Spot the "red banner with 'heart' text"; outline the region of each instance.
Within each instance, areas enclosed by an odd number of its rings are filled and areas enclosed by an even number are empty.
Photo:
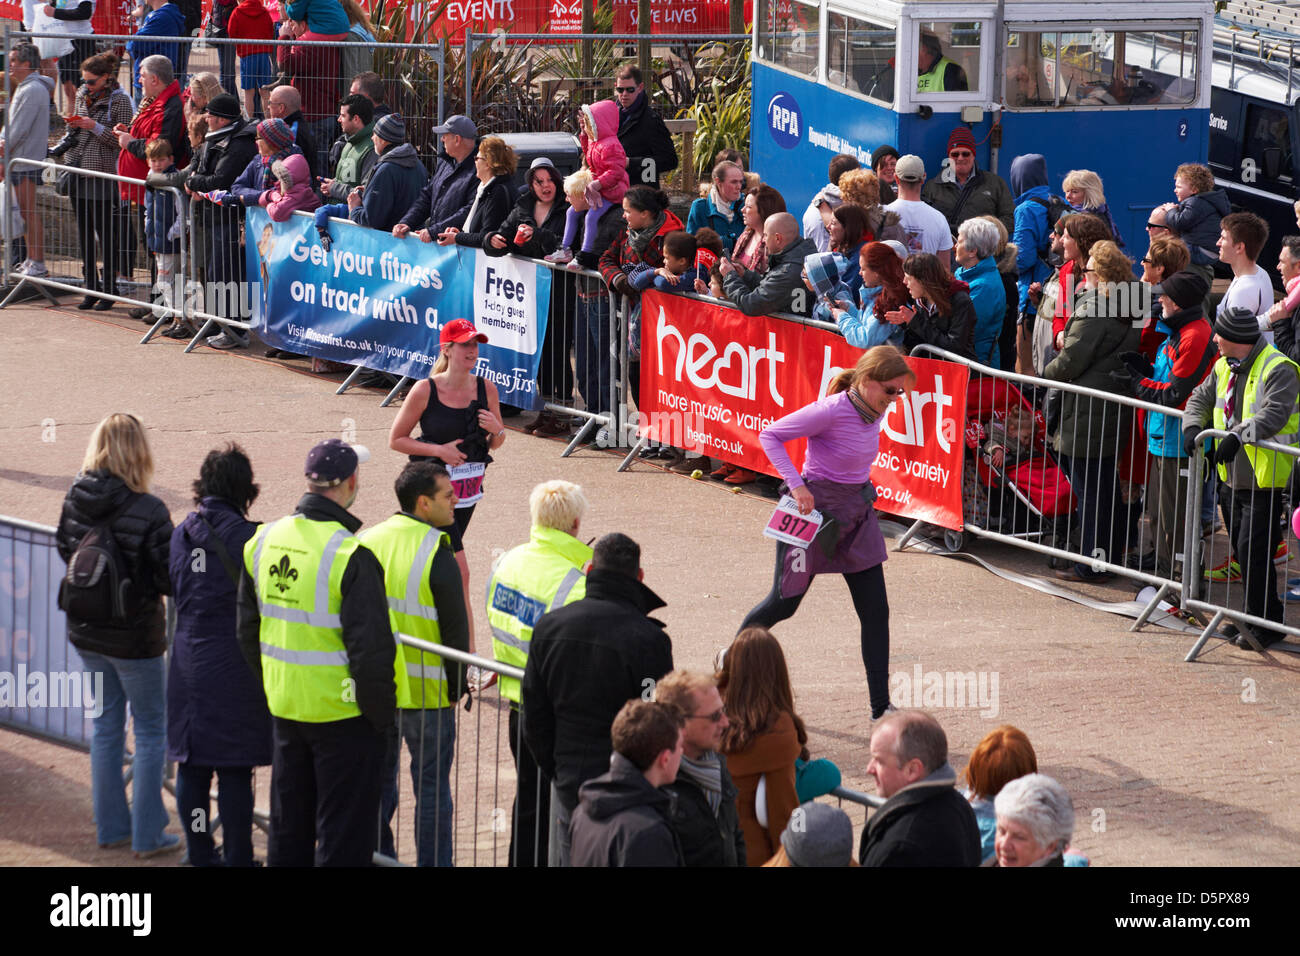
[[[640,412],[643,432],[653,439],[765,474],[776,474],[757,439],[764,426],[825,396],[837,372],[855,365],[862,352],[831,331],[776,318],[747,316],[733,308],[651,291],[642,296]],[[879,449],[871,472],[880,510],[958,530],[962,528],[962,478],[967,367],[933,359],[909,358],[917,379],[914,387],[894,402],[882,421]],[[786,446],[796,466],[802,467],[807,441],[801,440]]]

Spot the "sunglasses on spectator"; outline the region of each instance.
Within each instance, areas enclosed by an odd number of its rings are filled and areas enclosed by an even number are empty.
[[[1155,265],[1154,261],[1150,257],[1145,257],[1140,261],[1146,265]]]
[[[694,714],[690,715],[691,719],[704,719],[712,723],[717,723],[721,721],[725,715],[725,708],[720,708],[712,713],[702,714]]]
[[[894,387],[882,386],[884,392],[890,396],[896,397],[904,394],[906,390],[904,387]]]
[[[949,155],[954,158],[966,158],[973,157],[974,153],[968,150],[952,150]]]
[[[1166,225],[1152,222],[1148,221],[1145,228],[1152,229],[1169,229]]]
[[[619,94],[631,94],[636,92],[636,86],[631,86],[629,87],[616,87],[615,92]]]

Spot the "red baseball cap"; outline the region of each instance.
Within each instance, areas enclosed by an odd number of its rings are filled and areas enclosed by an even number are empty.
[[[478,331],[468,319],[454,319],[441,327],[439,340],[440,344],[457,343],[465,343],[471,341],[476,341],[481,344],[486,344],[489,336]]]

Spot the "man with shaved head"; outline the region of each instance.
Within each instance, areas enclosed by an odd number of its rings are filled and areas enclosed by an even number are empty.
[[[283,120],[295,133],[295,143],[303,153],[308,162],[313,187],[316,182],[315,177],[321,175],[326,168],[322,163],[321,153],[327,150],[332,139],[324,144],[318,144],[309,123],[305,122],[302,110],[302,97],[298,90],[287,84],[276,87],[267,97],[267,118],[277,118]]]
[[[804,316],[812,314],[813,295],[805,286],[802,277],[804,258],[818,251],[813,240],[800,238],[798,221],[789,212],[778,212],[769,216],[763,226],[768,257],[767,270],[761,273],[747,269],[739,263],[725,258],[720,267],[723,277],[723,286],[727,296],[743,314],[754,316],[776,312],[788,312]]]

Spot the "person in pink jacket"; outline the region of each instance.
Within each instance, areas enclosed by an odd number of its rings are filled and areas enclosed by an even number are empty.
[[[611,206],[620,202],[629,187],[626,153],[618,138],[619,108],[613,100],[604,100],[590,106],[582,105],[580,116],[580,140],[585,166],[591,172],[592,181],[586,190],[587,208],[583,231],[583,241],[578,264],[594,270],[598,260],[598,252],[594,247],[599,219]],[[565,232],[559,249],[544,258],[548,262],[567,263],[573,260],[572,244],[577,232],[579,211],[571,207],[566,215]]]
[[[277,222],[286,221],[294,211],[314,211],[321,203],[320,197],[312,190],[310,172],[306,158],[301,154],[295,153],[272,163],[272,172],[279,185],[262,193],[258,204],[266,207],[271,219]]]

